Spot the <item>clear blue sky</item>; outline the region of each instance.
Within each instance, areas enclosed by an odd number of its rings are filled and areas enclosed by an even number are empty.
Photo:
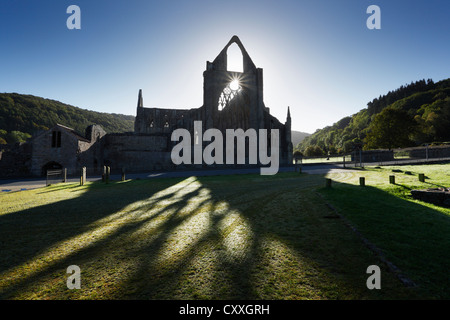
[[[95,111],[135,115],[138,90],[143,89],[145,106],[167,108],[196,108],[202,106],[203,76],[207,61],[212,61],[234,35],[238,35],[256,65],[264,70],[264,99],[272,114],[284,123],[286,116],[287,105],[291,107],[293,129],[310,133],[365,108],[368,102],[377,97],[412,81],[431,78],[435,81],[450,78],[450,1],[444,0],[417,1],[411,0],[275,0],[207,0],[174,0],[162,1],[140,0],[119,1],[105,0],[0,0],[0,92],[15,92],[40,96]],[[70,30],[66,28],[67,7],[74,4],[81,8],[81,30]],[[381,30],[370,30],[366,27],[367,7],[373,4],[381,8]]]

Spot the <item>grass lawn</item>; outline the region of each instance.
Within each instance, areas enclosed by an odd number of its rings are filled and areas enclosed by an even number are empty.
[[[413,189],[424,189],[442,187],[450,187],[450,164],[435,164],[433,165],[378,167],[369,167],[364,170],[327,175],[333,180],[333,187],[327,189],[323,188],[319,191],[371,242],[381,249],[389,260],[397,266],[406,276],[417,284],[425,298],[450,299],[450,278],[448,274],[448,266],[450,266],[450,208],[441,207],[412,199],[410,192]],[[424,173],[427,178],[423,184],[418,179],[418,173]],[[366,187],[359,187],[359,177],[365,177]],[[389,175],[395,175],[395,184],[389,184]]]
[[[385,178],[392,173],[390,168],[372,169],[333,175],[333,188],[324,188],[324,176],[293,173],[285,173],[274,176],[246,175],[139,180],[109,183],[61,184],[43,188],[0,195],[0,299],[393,299],[450,297],[445,266],[449,265],[449,248],[450,210],[409,200],[406,189],[415,184],[430,186],[414,180],[414,176],[396,172],[398,185],[390,186]],[[410,278],[419,285],[414,288],[405,287],[326,204],[332,204]],[[428,168],[412,167],[410,171],[423,171],[432,183],[448,185],[448,176],[438,173],[449,168],[449,164],[441,168],[435,165]],[[381,267],[382,290],[370,290],[366,287],[367,269],[371,264]],[[81,268],[81,290],[68,290],[66,268],[75,264]],[[366,176],[366,188],[354,185],[361,174]]]

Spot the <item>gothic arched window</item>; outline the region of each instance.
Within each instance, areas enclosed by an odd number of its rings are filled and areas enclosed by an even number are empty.
[[[219,110],[221,110],[225,108],[228,104],[242,89],[238,80],[236,79],[232,81],[224,88],[219,98],[218,104]]]
[[[236,43],[233,43],[228,47],[227,52],[227,71],[239,72],[242,73],[244,72],[243,59],[242,51]]]

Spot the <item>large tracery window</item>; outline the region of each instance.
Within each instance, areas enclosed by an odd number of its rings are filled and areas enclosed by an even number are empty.
[[[229,103],[242,89],[237,79],[236,79],[232,81],[224,88],[219,98],[218,104],[219,110],[221,110],[225,108]]]

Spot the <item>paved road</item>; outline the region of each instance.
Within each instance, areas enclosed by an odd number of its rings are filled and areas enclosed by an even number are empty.
[[[244,169],[227,169],[207,170],[185,171],[164,172],[142,173],[126,174],[126,179],[146,179],[159,178],[178,177],[201,176],[227,175],[238,174],[242,174],[259,173],[261,169],[255,168],[248,168]],[[22,179],[0,180],[0,192],[7,192],[20,191],[44,187],[46,186],[46,179],[38,178],[33,179]],[[329,172],[334,172],[350,169],[343,169],[342,166],[336,165],[319,164],[317,165],[304,165],[302,171],[303,172],[311,174],[325,174]],[[278,172],[291,172],[295,171],[295,167],[281,167]],[[96,181],[101,180],[101,176],[88,176],[86,181]],[[79,178],[68,178],[68,182],[75,183],[79,182]],[[122,176],[118,175],[112,175],[110,180],[120,180]]]

